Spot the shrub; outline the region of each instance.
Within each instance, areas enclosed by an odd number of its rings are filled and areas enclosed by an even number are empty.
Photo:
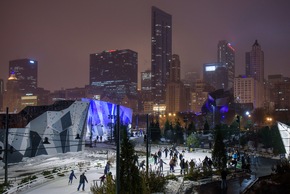
[[[21,184],[23,184],[29,182],[29,181],[37,179],[37,176],[35,175],[31,176],[30,176],[23,178],[20,183]]]
[[[171,174],[165,177],[167,181],[168,180],[173,180],[178,181],[178,178],[173,174]]]
[[[52,176],[52,171],[43,171],[42,174],[44,176],[47,178],[51,179],[55,177]]]
[[[149,175],[147,182],[148,180],[148,184],[150,191],[150,193],[159,192],[164,192],[165,188],[165,186],[167,182],[166,178],[160,175],[153,172],[152,171]]]

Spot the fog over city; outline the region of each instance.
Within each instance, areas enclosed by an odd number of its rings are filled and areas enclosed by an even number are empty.
[[[112,0],[102,1],[91,0],[81,1],[73,0],[51,1],[28,0],[24,1],[0,1],[0,8],[0,77],[6,81],[8,77],[8,66],[10,60],[30,58],[38,61],[38,86],[50,90],[58,90],[62,88],[82,87],[89,84],[89,55],[111,49],[130,49],[138,53],[138,68],[140,81],[140,72],[151,68],[151,6],[155,6],[172,15],[172,51],[180,56],[182,76],[186,71],[196,71],[201,74],[203,63],[217,62],[217,44],[219,40],[228,40],[236,50],[236,75],[245,73],[245,52],[249,52],[256,39],[258,40],[264,53],[265,61],[265,77],[269,74],[283,74],[283,76],[290,76],[289,67],[290,36],[289,13],[290,2],[286,0],[273,1],[269,0],[247,1],[229,1],[225,0],[215,1],[198,1],[148,0],[138,1],[128,0],[116,1]]]

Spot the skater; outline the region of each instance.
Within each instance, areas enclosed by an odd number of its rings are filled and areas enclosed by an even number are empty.
[[[170,161],[169,165],[170,167],[170,172],[172,172],[172,173],[176,171],[174,171],[174,167],[176,164],[175,165],[175,160],[173,157]]]
[[[104,170],[104,174],[107,175],[110,171],[110,167],[111,165],[109,160],[106,165]]]
[[[142,170],[144,170],[145,160],[144,160],[140,163],[139,167],[139,171],[142,167]]]
[[[153,156],[154,160],[154,165],[157,165],[158,163],[157,158],[158,160],[158,156],[156,152]]]
[[[157,155],[158,153],[158,158],[161,158],[162,154],[161,150],[160,148],[158,152]]]
[[[167,147],[166,147],[163,152],[165,152],[165,158],[167,158],[168,154],[169,151]]]
[[[88,181],[86,177],[84,171],[80,176],[79,185],[77,190],[79,191],[79,190],[82,185],[82,191],[85,191],[85,182],[89,183],[88,182]]]
[[[139,163],[138,158],[139,158],[137,154],[135,154],[134,157],[134,164],[137,166],[139,166]]]
[[[166,164],[160,157],[159,162],[159,168],[160,172],[163,172],[163,164]]]
[[[170,149],[170,159],[174,158],[173,157],[173,151],[174,150]]]
[[[183,158],[180,162],[180,168],[181,168],[180,172],[181,176],[183,174],[185,174],[185,162]]]
[[[73,178],[77,179],[74,173],[74,170],[71,170],[71,172],[69,176],[69,180],[68,184],[72,184],[72,182]]]

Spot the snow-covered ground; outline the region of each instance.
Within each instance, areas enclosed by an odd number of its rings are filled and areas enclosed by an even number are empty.
[[[105,165],[108,159],[113,159],[115,162],[115,147],[104,143],[98,143],[94,148],[87,148],[83,152],[60,154],[53,156],[40,156],[33,158],[28,158],[18,164],[9,167],[9,177],[20,177],[19,180],[21,180],[21,175],[29,173],[36,174],[39,178],[43,175],[39,174],[45,170],[56,168],[60,168],[65,175],[64,177],[55,176],[58,177],[52,180],[42,179],[41,184],[30,188],[26,188],[25,190],[18,192],[23,194],[27,193],[32,194],[44,194],[59,193],[63,194],[74,193],[90,193],[90,186],[103,175]],[[190,161],[192,158],[198,165],[206,156],[211,157],[211,153],[206,150],[197,150],[190,153],[186,151],[184,155],[185,160]],[[88,180],[88,184],[86,184],[86,191],[77,191],[79,175],[84,171]],[[180,183],[176,182],[171,182],[167,187],[168,192],[174,193],[179,189]],[[162,158],[166,164],[164,164],[164,169],[163,173],[166,175],[169,174],[169,155],[166,159],[164,153],[162,153]],[[68,185],[68,178],[70,170],[74,170],[78,179],[74,179],[72,185]],[[151,146],[151,153],[155,153],[160,149],[164,149],[165,145]],[[149,161],[153,170],[157,169],[157,165],[154,165],[152,157]],[[113,163],[110,171],[115,175],[116,167],[115,163]],[[136,150],[146,150],[144,146],[140,145],[136,145]],[[180,173],[180,168],[177,164],[175,171],[176,176]],[[139,162],[146,160],[145,156],[139,156]],[[4,177],[4,170],[0,170],[1,177]],[[183,148],[177,147],[177,151],[182,151]],[[13,179],[16,183],[17,178]]]

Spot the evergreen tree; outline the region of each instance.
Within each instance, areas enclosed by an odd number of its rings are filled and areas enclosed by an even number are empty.
[[[154,142],[158,142],[160,140],[161,136],[161,131],[158,120],[157,122],[153,122],[153,120],[150,124],[151,136],[151,140]]]
[[[206,119],[204,126],[204,132],[209,132],[210,128],[207,120]]]
[[[193,133],[196,132],[195,123],[194,125],[193,121],[191,121],[188,126],[187,129],[187,136],[189,136]]]
[[[120,165],[120,187],[121,192],[120,193],[128,194],[132,193],[136,193],[136,191],[142,193],[142,184],[142,179],[139,173],[138,167],[135,165],[134,160],[135,153],[134,146],[129,140],[127,132],[125,126],[121,126],[122,130],[123,136],[121,144]]]
[[[182,128],[180,123],[179,120],[176,120],[176,122],[174,128],[174,140],[175,140],[174,142],[179,144],[183,144],[184,142],[183,132],[183,128]]]
[[[170,129],[171,129],[169,120],[167,119],[164,125],[164,136],[166,139],[170,139],[171,137],[170,133]]]
[[[200,139],[196,136],[198,135],[192,133],[192,134],[187,137],[187,143],[186,141],[188,148],[193,147],[199,147],[200,143]]]
[[[224,139],[222,133],[220,125],[217,125],[215,131],[214,141],[214,145],[212,155],[212,159],[215,165],[218,169],[221,169],[226,166],[226,160],[227,162],[225,146],[223,140]]]

